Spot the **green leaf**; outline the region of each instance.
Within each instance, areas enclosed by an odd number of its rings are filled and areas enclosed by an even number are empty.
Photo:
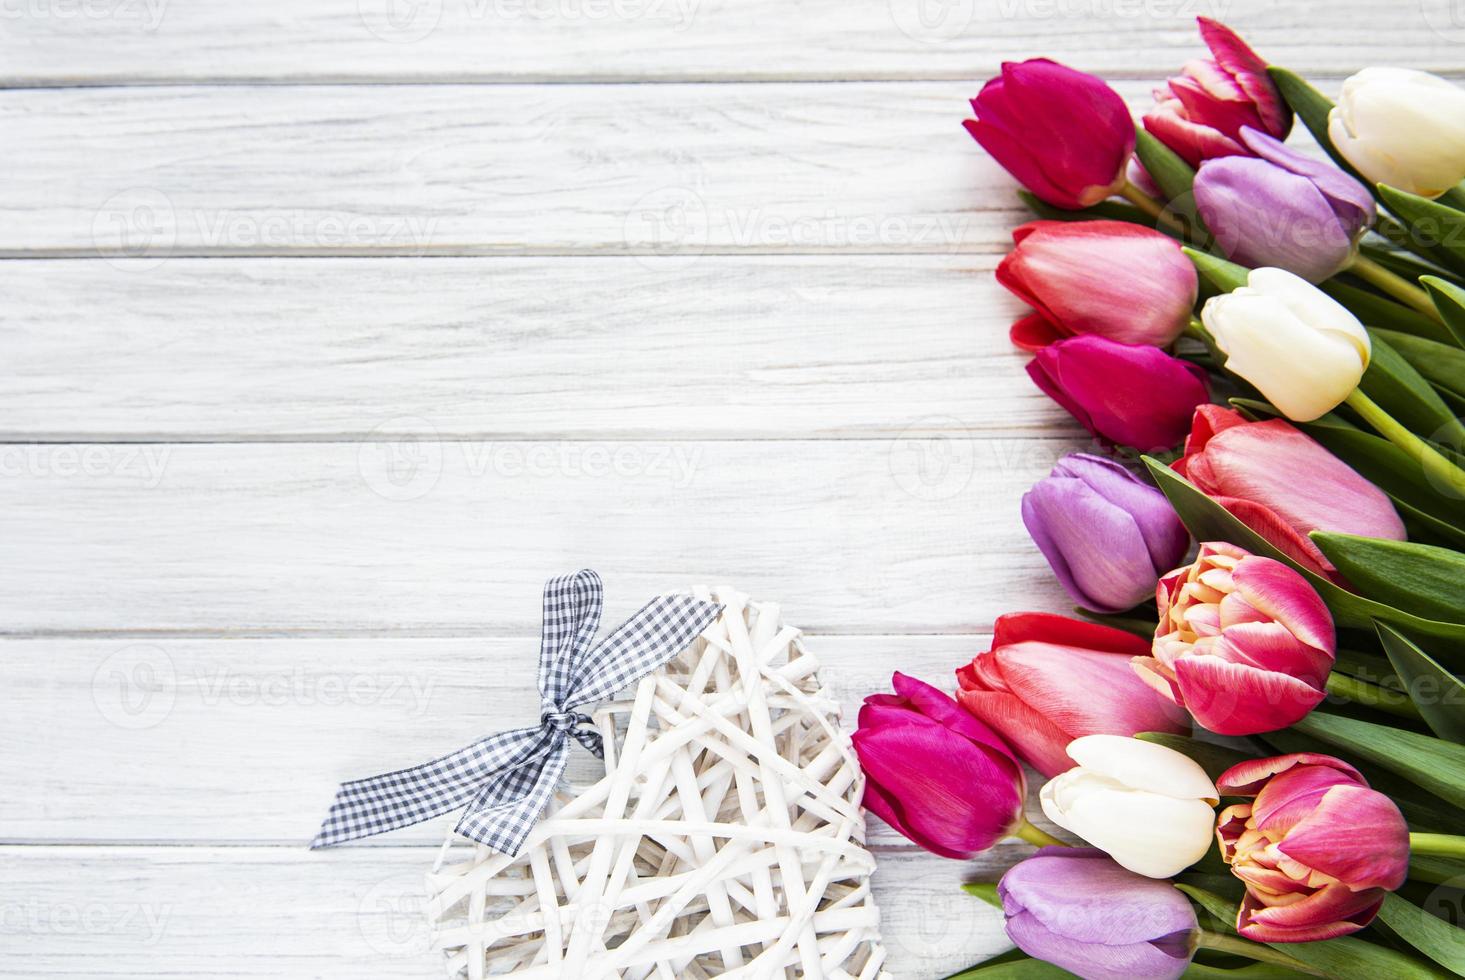
[[[1465,213],[1432,200],[1380,183],[1377,187],[1377,197],[1409,227],[1410,237],[1419,246],[1428,251],[1429,256],[1456,272],[1465,272]]]
[[[1404,681],[1407,691],[1429,727],[1437,736],[1459,744],[1465,744],[1465,684],[1454,674],[1446,670],[1426,652],[1393,627],[1379,622],[1377,629],[1385,652],[1399,677]]]
[[[1328,133],[1328,123],[1329,115],[1335,104],[1300,76],[1286,68],[1270,67],[1268,73],[1279,89],[1284,99],[1321,147],[1339,167],[1372,190],[1373,184],[1364,178],[1335,148]]]
[[[1434,341],[1418,336],[1374,326],[1371,330],[1372,335],[1382,338],[1400,354],[1410,365],[1436,389],[1441,389],[1465,398],[1465,351],[1452,344]]]
[[[1003,905],[998,893],[997,883],[987,882],[973,882],[961,885],[964,892],[977,898],[1002,911]]]
[[[1074,977],[1070,973],[1054,965],[1030,957],[1019,950],[1012,950],[945,978],[948,980],[1060,980]]]
[[[1453,621],[1465,621],[1465,554],[1449,549],[1415,543],[1328,532],[1315,531],[1309,536],[1343,576],[1364,596],[1416,615]]]
[[[1100,219],[1124,221],[1152,228],[1156,227],[1154,219],[1134,206],[1110,199],[1082,210],[1066,210],[1051,206],[1026,190],[1019,190],[1018,195],[1027,207],[1042,219],[1071,222]]]
[[[1437,311],[1444,321],[1445,328],[1452,334],[1456,343],[1465,346],[1465,289],[1437,276],[1422,276],[1419,281],[1429,293]]]
[[[1367,326],[1389,329],[1397,334],[1407,334],[1442,343],[1454,345],[1461,343],[1456,336],[1435,320],[1378,294],[1331,278],[1318,285],[1322,291],[1344,305]]]
[[[1267,945],[1337,980],[1413,980],[1440,976],[1433,967],[1403,953],[1367,942],[1351,935],[1324,941],[1299,943],[1272,943]],[[1236,905],[1205,889],[1184,881],[1177,881],[1176,886],[1213,915],[1224,921],[1235,922],[1238,910]]]
[[[1386,896],[1378,918],[1409,945],[1444,967],[1459,975],[1465,975],[1465,931],[1394,894]]]
[[[1465,862],[1453,859],[1430,855],[1411,854],[1409,865],[1409,878],[1415,881],[1436,884],[1458,883],[1465,880]]]
[[[1358,386],[1364,393],[1409,430],[1427,440],[1459,446],[1465,444],[1465,428],[1427,380],[1375,330],[1369,330],[1372,343],[1372,358]]]
[[[1252,963],[1232,968],[1224,968],[1193,961],[1182,976],[1182,980],[1294,980],[1294,978],[1307,978],[1313,975],[1280,966],[1262,963]]]
[[[1137,733],[1136,738],[1172,749],[1190,758],[1202,767],[1213,782],[1226,770],[1237,764],[1254,759],[1255,755],[1224,746],[1201,741],[1185,736],[1156,732]]]
[[[1248,268],[1197,249],[1187,247],[1182,250],[1196,267],[1199,272],[1223,291],[1228,292],[1247,284]]]
[[[1443,622],[1426,619],[1349,592],[1297,563],[1167,466],[1150,457],[1145,457],[1145,462],[1156,482],[1182,521],[1198,541],[1226,541],[1251,552],[1284,562],[1299,571],[1314,587],[1332,612],[1338,626],[1372,630],[1374,620],[1381,620],[1417,634],[1465,642],[1465,623]]]
[[[1141,127],[1137,131],[1136,152],[1141,164],[1160,190],[1167,203],[1167,210],[1181,220],[1189,239],[1198,241],[1207,238],[1208,234],[1196,208],[1192,189],[1196,171],[1164,143]]]
[[[1465,747],[1433,737],[1318,711],[1312,713],[1292,726],[1296,730],[1397,774],[1457,807],[1465,807]]]

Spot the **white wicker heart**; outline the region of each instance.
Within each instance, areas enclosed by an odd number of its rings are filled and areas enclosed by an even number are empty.
[[[862,777],[848,738],[838,729],[839,706],[819,687],[817,663],[771,603],[755,603],[728,589],[696,593],[726,605],[721,617],[672,662],[638,683],[633,700],[605,705],[594,716],[606,744],[605,777],[561,795],[515,859],[451,834],[428,881],[434,945],[444,951],[451,977],[575,978],[862,978],[887,977],[870,880],[875,861],[863,845]]]

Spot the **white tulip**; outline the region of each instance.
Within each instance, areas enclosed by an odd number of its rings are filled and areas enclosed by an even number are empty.
[[[1465,179],[1465,91],[1441,78],[1422,71],[1371,66],[1345,81],[1337,105],[1329,113],[1328,135],[1338,151],[1370,182],[1381,183],[1433,199]]]
[[[1111,735],[1088,735],[1069,742],[1067,753],[1079,766],[1053,778],[1043,788],[1039,797],[1043,811],[1051,821],[1106,852],[1125,869],[1154,878],[1169,878],[1200,860],[1214,843],[1216,806],[1220,793],[1201,767],[1188,757],[1167,747],[1133,738]]]
[[[1254,385],[1278,410],[1294,421],[1308,422],[1334,409],[1356,389],[1372,356],[1368,332],[1351,312],[1304,279],[1281,269],[1263,268],[1250,271],[1247,286],[1208,300],[1202,311],[1203,323],[1226,358],[1225,367]]]

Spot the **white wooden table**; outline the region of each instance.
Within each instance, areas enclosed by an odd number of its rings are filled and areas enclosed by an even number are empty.
[[[1330,84],[1364,64],[1405,62],[1460,77],[1465,66],[1462,1],[1285,0],[317,0],[8,0],[0,16],[0,808],[0,973],[6,976],[435,978],[419,896],[442,822],[324,855],[304,849],[339,780],[416,762],[533,715],[539,585],[550,575],[589,565],[607,578],[610,618],[658,591],[711,580],[784,602],[789,620],[808,629],[850,711],[897,666],[945,685],[1003,611],[1067,605],[1017,520],[1017,499],[1081,434],[1030,385],[1004,335],[1018,309],[990,276],[1021,214],[1010,182],[960,131],[966,100],[1001,61],[1045,54],[1106,74],[1140,105],[1154,82],[1199,52],[1192,15],[1226,17],[1270,57]],[[926,856],[875,827],[887,940],[898,976],[936,977],[1005,947],[996,916],[954,890],[1025,853],[1012,843],[974,867]]]

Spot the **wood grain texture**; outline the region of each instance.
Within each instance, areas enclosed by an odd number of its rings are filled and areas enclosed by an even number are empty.
[[[329,852],[273,847],[0,847],[0,907],[5,913],[5,942],[0,945],[0,976],[310,978],[325,980],[438,980],[446,974],[429,945],[423,882],[438,849],[427,847],[360,848]],[[874,883],[888,949],[900,977],[942,976],[1009,947],[995,912],[957,890],[965,876],[990,879],[1031,848],[1016,843],[999,848],[981,862],[957,862],[929,855],[914,855],[878,868]]]
[[[0,395],[0,430],[11,439],[113,440],[366,437],[388,420],[427,438],[765,438],[878,436],[963,430],[974,435],[1073,435],[1072,421],[1031,383],[1021,368],[1026,359],[1007,342],[1007,326],[1023,308],[992,280],[990,257],[705,257],[685,269],[658,259],[607,258],[469,259],[172,260],[141,273],[98,260],[0,261],[0,354],[9,378]]]
[[[1326,5],[1261,0],[890,0],[853,4],[829,0],[555,0],[260,0],[246,5],[207,0],[95,0],[90,3],[33,5],[42,15],[0,19],[0,80],[9,85],[90,84],[184,81],[485,81],[699,79],[704,80],[946,78],[991,74],[1000,61],[1053,54],[1087,70],[1140,78],[1164,76],[1201,51],[1193,23],[1197,14],[1221,18],[1241,30],[1265,57],[1300,70],[1347,75],[1366,63],[1458,70],[1457,50],[1465,25],[1449,0],[1415,0],[1393,4],[1343,0]]]
[[[113,630],[313,630],[492,631],[504,636],[538,633],[540,584],[549,576],[587,565],[604,574],[613,600],[623,604],[711,578],[786,602],[788,620],[805,628],[846,632],[976,632],[1013,607],[1064,608],[1046,565],[1017,519],[1020,495],[1073,445],[1065,440],[970,439],[954,434],[926,439],[748,442],[422,442],[414,436],[395,441],[298,444],[7,446],[0,489],[0,540],[24,560],[0,565],[0,593],[26,597],[0,609],[0,628],[7,632]]]
[[[27,792],[0,794],[0,841],[305,844],[314,834],[341,781],[428,761],[501,729],[534,724],[539,714],[537,636],[512,638],[212,639],[0,640],[6,680],[0,693],[0,784],[27,787]],[[804,644],[820,663],[823,682],[845,707],[845,728],[852,728],[861,698],[888,687],[893,667],[949,689],[953,670],[989,645],[990,636],[812,636]],[[365,846],[440,843],[451,820],[445,818],[364,842]],[[909,843],[872,819],[872,841],[883,848],[910,850]],[[591,756],[576,749],[574,777],[589,781],[604,773]]]

